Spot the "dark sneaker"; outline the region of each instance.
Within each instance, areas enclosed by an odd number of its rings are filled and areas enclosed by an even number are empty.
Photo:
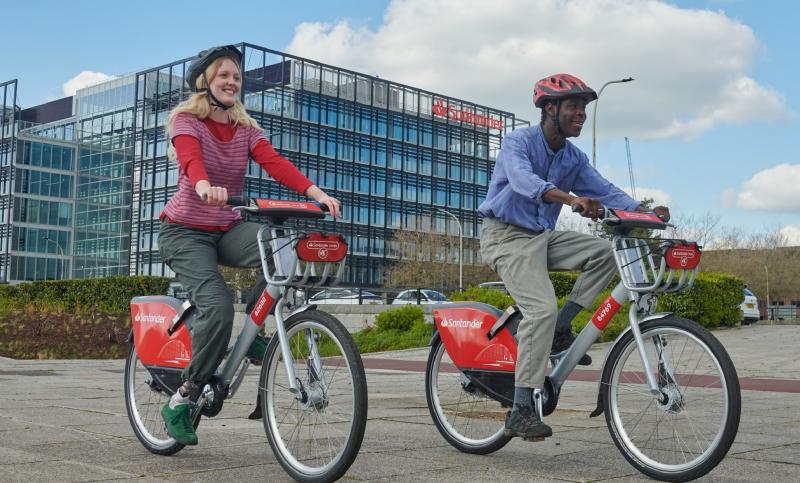
[[[575,337],[571,330],[555,334],[551,349],[550,357],[560,357],[564,351],[565,351],[571,346],[575,339]],[[592,359],[588,354],[584,354],[577,364],[587,366],[592,364]]]
[[[526,439],[540,439],[552,436],[552,429],[541,420],[531,406],[522,406],[508,412],[506,417],[504,433],[507,437],[512,437],[517,436]]]
[[[161,414],[164,421],[165,421],[168,434],[180,444],[189,445],[197,445],[198,439],[191,420],[191,404],[177,404],[174,409],[170,408],[169,401],[162,407]]]

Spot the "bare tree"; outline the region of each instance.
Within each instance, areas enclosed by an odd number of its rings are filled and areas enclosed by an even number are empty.
[[[459,279],[458,251],[459,245],[457,236],[436,234],[427,232],[396,231],[393,237],[386,242],[389,252],[397,256],[397,260],[386,269],[384,275],[385,285],[394,288],[430,288],[442,291],[447,291],[457,288]],[[500,278],[478,260],[472,260],[469,254],[478,251],[478,241],[473,239],[464,239],[464,256],[463,269],[465,286],[498,279]]]
[[[666,231],[666,237],[695,241],[701,246],[707,247],[713,243],[715,239],[715,232],[720,220],[720,216],[707,213],[701,216],[689,215],[676,215],[670,223],[676,225]]]

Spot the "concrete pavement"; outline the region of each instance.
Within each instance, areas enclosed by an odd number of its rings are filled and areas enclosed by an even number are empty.
[[[246,420],[255,398],[257,370],[251,370],[236,397],[228,401],[219,417],[203,421],[199,430],[200,446],[185,449],[171,458],[149,454],[134,437],[125,412],[122,387],[123,361],[17,361],[0,358],[0,481],[129,481],[289,481],[268,447],[261,422]],[[369,420],[360,455],[344,479],[371,481],[647,481],[623,459],[612,442],[603,418],[588,419],[596,400],[597,382],[571,381],[564,387],[558,409],[547,421],[554,427],[554,436],[539,444],[515,440],[489,457],[461,454],[446,443],[433,426],[425,402],[423,364],[427,349],[364,355],[369,385]],[[743,390],[743,408],[739,434],[728,456],[705,481],[800,481],[800,360],[797,356],[800,326],[756,326],[715,331],[732,356],[741,380],[755,381],[752,390]],[[597,344],[591,352],[598,370],[609,344]]]

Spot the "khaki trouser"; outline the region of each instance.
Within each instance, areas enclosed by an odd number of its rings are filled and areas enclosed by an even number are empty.
[[[191,301],[195,304],[198,315],[191,327],[192,359],[189,365],[183,372],[183,378],[200,384],[207,382],[216,370],[223,358],[230,340],[234,316],[233,297],[218,269],[219,264],[241,268],[260,267],[260,257],[256,235],[261,225],[248,222],[239,223],[226,232],[210,232],[193,229],[182,225],[162,221],[158,243],[162,259],[176,274],[178,280],[188,292]]]
[[[582,270],[569,297],[573,302],[584,307],[589,307],[598,293],[606,287],[616,272],[616,265],[608,241],[583,234],[567,231],[546,231],[538,233],[493,219],[485,218],[482,227],[480,248],[483,260],[501,277],[509,293],[514,299],[523,317],[518,330],[518,350],[515,381],[517,387],[542,388],[544,381],[546,364],[552,343],[557,316],[557,301],[548,271]]]

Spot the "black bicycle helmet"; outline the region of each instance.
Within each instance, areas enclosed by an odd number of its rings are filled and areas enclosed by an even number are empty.
[[[206,89],[198,89],[196,84],[197,78],[204,74],[209,65],[217,59],[225,57],[232,59],[237,65],[241,66],[242,55],[238,48],[233,45],[227,45],[210,48],[199,52],[196,58],[192,60],[187,73],[187,79],[190,89],[195,92],[201,91]],[[208,85],[208,80],[205,84]]]

